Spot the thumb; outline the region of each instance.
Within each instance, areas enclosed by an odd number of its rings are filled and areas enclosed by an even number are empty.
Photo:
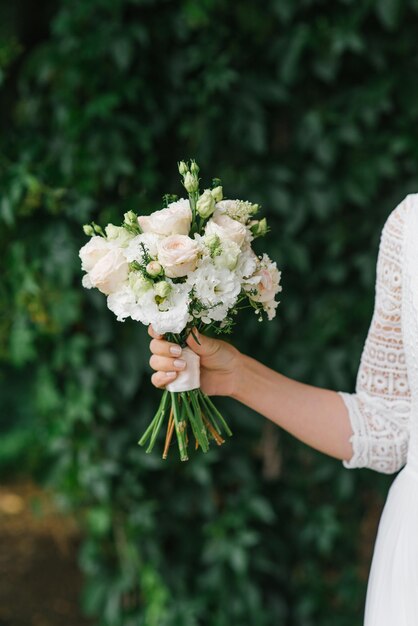
[[[214,354],[219,349],[218,343],[216,340],[201,334],[196,328],[193,328],[189,334],[186,340],[187,345],[197,354],[200,356],[210,356]]]

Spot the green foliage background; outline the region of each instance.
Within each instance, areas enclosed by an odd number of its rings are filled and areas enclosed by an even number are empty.
[[[181,465],[174,450],[166,462],[156,452],[148,456],[136,443],[155,407],[158,395],[151,387],[146,330],[135,323],[117,323],[100,294],[82,290],[78,250],[85,240],[80,226],[91,219],[105,224],[129,209],[146,212],[158,208],[163,192],[181,193],[175,161],[194,156],[202,167],[203,178],[221,177],[229,197],[244,197],[262,204],[273,232],[262,243],[283,271],[282,299],[275,322],[259,325],[253,316],[245,316],[232,339],[237,346],[290,377],[324,387],[353,391],[361,350],[372,314],[377,248],[381,229],[388,214],[407,193],[416,191],[418,93],[417,0],[373,0],[267,0],[263,3],[220,0],[63,0],[39,5],[24,0],[1,8],[0,79],[1,83],[0,230],[0,468],[3,474],[21,469],[48,476],[68,504],[79,512],[86,531],[80,559],[86,578],[83,607],[102,626],[270,626],[351,626],[361,623],[367,570],[374,534],[364,535],[364,525],[380,505],[391,479],[371,471],[345,471],[340,462],[309,450],[254,413],[228,400],[220,403],[235,434],[223,447]]]

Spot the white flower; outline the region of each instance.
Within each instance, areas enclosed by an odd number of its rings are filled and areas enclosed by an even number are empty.
[[[114,293],[109,295],[107,299],[107,306],[117,317],[117,321],[124,321],[126,318],[131,317],[137,306],[137,302],[135,294],[133,290],[130,286],[126,285],[121,288],[121,289]]]
[[[110,247],[108,241],[104,237],[98,236],[94,236],[79,250],[79,256],[81,260],[83,271],[89,272],[100,259],[108,253]]]
[[[187,324],[189,315],[189,288],[183,284],[175,284],[170,282],[170,290],[168,295],[161,304],[156,301],[156,294],[153,288],[148,289],[137,298],[131,287],[125,285],[117,292],[108,296],[107,303],[108,308],[117,316],[118,321],[123,321],[129,317],[146,325],[152,324],[157,333],[161,334],[182,332]]]
[[[187,235],[190,229],[192,218],[192,214],[189,201],[185,199],[181,199],[172,203],[165,208],[154,212],[148,216],[138,216],[138,223],[144,233],[152,233],[163,236],[167,236],[175,234]]]
[[[261,304],[263,308],[267,313],[269,321],[274,318],[278,304],[275,300],[275,295],[283,289],[280,284],[281,272],[278,270],[276,262],[271,261],[267,254],[264,254],[260,262],[257,270],[251,277],[247,279],[244,288],[248,293],[248,297],[253,301]]]
[[[183,284],[177,284],[171,283],[171,288],[167,297],[159,304],[156,302],[154,290],[148,292],[135,309],[131,316],[135,320],[147,325],[151,323],[154,329],[158,334],[173,333],[180,333],[185,327],[187,323],[189,312],[188,308],[190,299],[189,294],[189,289]]]
[[[256,271],[259,261],[258,257],[256,255],[249,244],[247,244],[243,248],[239,257],[238,258],[237,265],[235,269],[236,274],[240,276],[241,280],[250,277]]]
[[[105,229],[106,236],[109,241],[111,241],[121,247],[126,247],[133,238],[135,236],[124,228],[115,226],[113,224],[108,224]]]
[[[107,295],[119,289],[128,277],[129,266],[121,249],[111,241],[109,241],[103,237],[92,237],[88,243],[80,249],[79,253],[82,263],[82,269],[86,271],[87,275],[83,278],[83,286],[87,288],[97,287],[102,293]]]
[[[166,276],[172,278],[185,276],[196,268],[199,250],[198,243],[186,235],[172,235],[161,240],[158,246],[158,259],[165,271]]]
[[[144,246],[147,253],[154,258],[157,256],[158,244],[161,239],[161,236],[150,233],[146,233],[135,236],[124,251],[124,253],[128,262],[136,261],[141,263],[144,262]]]
[[[208,318],[218,321],[223,320],[226,316],[229,309],[233,307],[241,290],[240,280],[235,273],[225,268],[217,268],[208,259],[200,265],[197,270],[190,275],[187,280],[187,284],[194,288],[194,292],[195,296],[206,309],[205,314]]]
[[[226,238],[231,240],[241,247],[248,236],[247,230],[244,225],[225,214],[223,214],[216,210],[211,219],[207,223],[205,229],[205,234],[217,234],[222,239]]]
[[[245,224],[252,216],[256,214],[259,208],[259,205],[250,203],[250,202],[239,200],[222,200],[216,204],[216,208],[218,212],[227,215],[233,219]]]
[[[151,280],[147,280],[140,272],[136,271],[132,271],[129,273],[128,282],[130,287],[136,299],[138,300],[149,290],[153,288],[153,284]]]
[[[92,286],[97,288],[103,293],[108,295],[120,289],[123,283],[127,280],[129,271],[129,266],[121,249],[117,248],[111,248],[106,255],[99,260],[88,274]]]
[[[232,240],[225,238],[221,239],[217,234],[208,234],[203,239],[203,243],[206,247],[213,262],[216,267],[232,270],[236,267],[238,258],[241,251],[240,247]]]

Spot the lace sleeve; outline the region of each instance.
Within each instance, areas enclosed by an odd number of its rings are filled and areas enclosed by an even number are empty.
[[[382,230],[377,261],[375,303],[373,316],[363,350],[357,376],[356,393],[338,392],[347,407],[353,433],[350,439],[353,449],[353,457],[348,461],[342,461],[346,468],[366,467],[384,473],[392,473],[400,469],[406,462],[409,438],[409,421],[411,398],[403,345],[401,321],[402,288],[403,230],[406,207],[405,201],[399,204],[388,217]]]

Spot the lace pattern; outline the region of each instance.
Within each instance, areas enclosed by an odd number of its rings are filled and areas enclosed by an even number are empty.
[[[364,346],[357,376],[355,393],[339,392],[347,408],[353,432],[350,439],[353,449],[352,459],[342,462],[346,468],[366,467],[384,473],[392,473],[400,469],[406,462],[410,436],[409,427],[411,408],[411,395],[402,332],[402,306],[404,239],[404,229],[406,214],[410,206],[405,198],[389,215],[382,230],[377,261],[376,275],[375,305],[371,323]]]

